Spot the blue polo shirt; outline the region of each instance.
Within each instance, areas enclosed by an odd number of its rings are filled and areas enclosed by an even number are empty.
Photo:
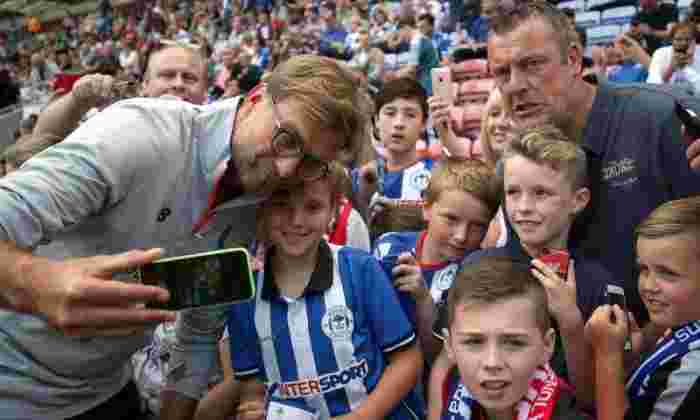
[[[308,286],[300,298],[294,299],[281,296],[269,269],[258,276],[256,299],[233,306],[228,322],[231,342],[232,366],[238,379],[256,376],[262,379],[278,399],[302,399],[325,419],[346,414],[363,403],[376,386],[387,366],[387,354],[411,346],[416,338],[413,328],[402,310],[395,292],[385,274],[371,255],[351,248],[330,246],[323,241],[320,246],[319,259]],[[417,396],[411,391],[387,418],[392,419],[413,419],[412,413],[423,413],[423,408]]]

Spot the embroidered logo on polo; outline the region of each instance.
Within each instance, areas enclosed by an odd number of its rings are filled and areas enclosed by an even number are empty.
[[[629,158],[625,158],[608,162],[605,167],[602,168],[602,179],[614,187],[620,187],[638,182],[638,177],[635,175],[637,171],[637,164],[635,160]]]
[[[425,189],[428,185],[430,179],[431,173],[426,169],[421,169],[411,174],[409,180],[409,184],[414,188],[421,191]]]
[[[283,399],[306,397],[318,395],[341,389],[353,380],[363,380],[368,374],[368,367],[367,360],[363,360],[353,363],[341,370],[313,378],[309,378],[303,380],[279,383],[276,392],[276,396]]]
[[[327,309],[327,310],[322,319],[322,323],[321,324],[324,334],[332,340],[344,340],[351,337],[354,329],[354,320],[352,312],[346,306],[335,306]]]

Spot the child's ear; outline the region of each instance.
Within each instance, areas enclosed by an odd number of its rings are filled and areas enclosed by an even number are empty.
[[[423,218],[426,223],[429,223],[431,218],[431,214],[432,204],[427,202],[424,202],[422,208]]]
[[[456,360],[453,349],[452,350],[451,339],[448,329],[444,328],[442,332],[443,332],[443,343],[444,347],[448,360],[452,363],[456,363]]]
[[[574,213],[577,214],[581,213],[588,205],[590,203],[591,195],[591,191],[586,187],[582,187],[584,188],[580,188],[574,192]]]
[[[544,335],[544,342],[545,350],[543,356],[542,364],[549,363],[554,352],[556,341],[556,333],[554,329],[550,328]]]

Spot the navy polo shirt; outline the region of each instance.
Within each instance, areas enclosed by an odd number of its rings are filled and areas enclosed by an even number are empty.
[[[638,275],[634,245],[634,229],[656,208],[666,202],[698,194],[700,190],[700,175],[690,169],[685,153],[686,146],[682,139],[680,128],[681,124],[674,110],[675,98],[662,87],[643,84],[616,85],[601,81],[584,131],[582,146],[586,152],[588,160],[588,171],[592,195],[590,205],[575,221],[570,236],[570,246],[588,259],[596,259],[619,281],[624,284],[628,306],[640,324],[650,319],[637,291]],[[517,241],[517,236],[510,226],[511,237]]]

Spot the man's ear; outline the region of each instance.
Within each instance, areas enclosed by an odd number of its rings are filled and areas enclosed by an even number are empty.
[[[583,71],[583,62],[582,64],[583,52],[577,42],[571,42],[568,48],[567,53],[567,60],[569,65],[573,68],[575,76],[580,76]]]
[[[432,204],[427,202],[424,202],[422,209],[423,218],[426,223],[429,223],[431,219],[432,215]]]

